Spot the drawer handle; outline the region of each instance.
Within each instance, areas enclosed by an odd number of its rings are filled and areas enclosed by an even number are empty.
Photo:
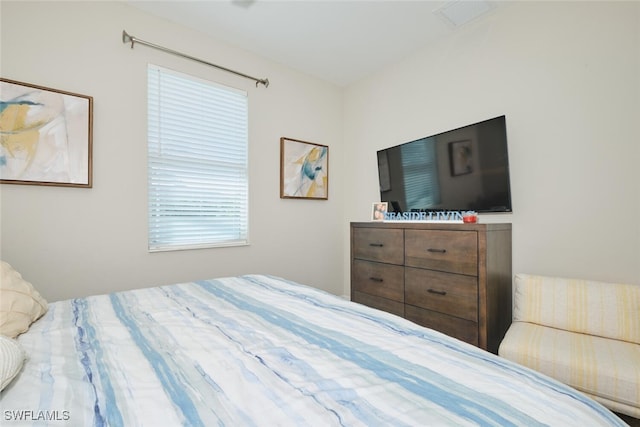
[[[441,291],[432,289],[428,289],[428,291],[426,292],[430,293],[444,296],[445,294],[446,296],[446,291]]]
[[[428,248],[427,250],[428,252],[441,253],[446,253],[446,249],[440,249],[432,248]]]
[[[368,278],[372,281],[377,282],[383,282],[383,278],[373,277]]]
[[[381,243],[370,243],[369,246],[376,247],[382,247],[385,246]]]

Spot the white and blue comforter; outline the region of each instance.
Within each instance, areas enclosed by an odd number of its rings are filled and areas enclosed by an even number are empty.
[[[137,426],[463,426],[574,426],[625,425],[605,408],[564,385],[471,346],[389,314],[355,304],[317,290],[269,276],[251,275],[129,291],[52,303],[47,314],[18,339],[30,357],[20,375],[1,395],[2,425]]]

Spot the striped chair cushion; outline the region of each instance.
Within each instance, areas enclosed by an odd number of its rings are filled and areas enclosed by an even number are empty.
[[[613,410],[628,414],[640,418],[640,345],[627,342],[561,330],[523,322],[513,322],[500,346],[499,355],[550,376],[583,392]]]
[[[626,341],[640,344],[640,286],[627,284],[616,284],[592,281],[517,274],[515,278],[514,313],[514,321],[528,322],[560,329]]]

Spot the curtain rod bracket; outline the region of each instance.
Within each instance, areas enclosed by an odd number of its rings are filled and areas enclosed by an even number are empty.
[[[208,62],[174,50],[170,49],[142,40],[130,35],[124,30],[122,32],[122,41],[124,44],[129,43],[131,44],[131,49],[133,49],[136,42],[158,50],[198,62],[224,71],[255,81],[256,83],[256,87],[260,84],[264,85],[266,89],[269,85],[269,79],[259,79],[240,72],[236,71]]]
[[[124,29],[122,32],[122,40],[125,44],[130,42],[131,44],[131,49],[133,49],[135,41],[135,38],[130,36]]]

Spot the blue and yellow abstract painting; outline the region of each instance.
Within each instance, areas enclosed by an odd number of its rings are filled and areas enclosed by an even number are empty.
[[[16,181],[25,183],[32,182],[78,185],[86,185],[90,183],[90,144],[91,140],[90,115],[90,98],[18,83],[2,79],[0,83],[0,178],[4,182]]]
[[[281,138],[281,198],[297,198],[328,199],[328,146],[285,138]]]

